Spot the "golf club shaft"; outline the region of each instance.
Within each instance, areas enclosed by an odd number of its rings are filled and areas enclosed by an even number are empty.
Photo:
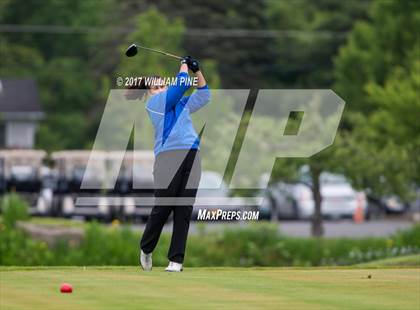
[[[137,47],[140,48],[151,51],[165,55],[171,57],[181,60],[182,58],[182,57],[172,54],[155,49],[146,47],[139,45],[136,44]]]

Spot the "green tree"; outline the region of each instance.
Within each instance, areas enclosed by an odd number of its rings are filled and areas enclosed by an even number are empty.
[[[192,5],[191,0],[178,0],[175,5],[173,0],[162,0],[158,1],[146,0],[146,4],[155,6],[166,15],[173,18],[180,16],[185,20],[185,24],[188,30],[183,37],[182,43],[185,47],[187,54],[199,59],[214,59],[223,87],[236,89],[243,88],[261,88],[270,86],[268,76],[273,70],[272,63],[275,56],[275,40],[269,36],[253,35],[252,31],[259,31],[268,29],[267,0],[242,1],[232,0],[217,1],[195,0]],[[233,34],[227,33],[233,29]],[[250,29],[251,33],[246,32]],[[236,31],[240,29],[245,31]]]
[[[368,115],[355,118],[354,122],[355,126],[351,133],[345,133],[339,143],[339,156],[345,159],[341,168],[349,175],[355,184],[360,187],[370,188],[373,192],[380,195],[387,194],[397,194],[409,200],[413,184],[420,184],[420,162],[418,156],[420,152],[420,129],[417,118],[420,113],[420,102],[418,98],[420,86],[420,61],[415,61],[409,69],[396,68],[386,81],[383,86],[373,83],[367,85],[368,100],[378,107]]]
[[[41,54],[35,48],[17,44],[11,44],[3,38],[0,38],[0,57],[2,60],[0,64],[0,77],[26,77],[37,72],[42,69],[45,62]]]
[[[270,0],[267,11],[270,28],[279,32],[279,36],[276,40],[276,56],[272,65],[275,70],[272,77],[276,87],[291,88],[330,88],[334,81],[334,68],[333,59],[341,45],[345,43],[347,34],[352,28],[355,21],[367,18],[367,11],[371,1],[344,1],[326,0],[314,1],[302,0],[286,1]]]
[[[361,22],[356,25],[346,45],[341,49],[336,61],[336,88],[347,103],[346,131],[342,135],[341,141],[343,148],[340,153],[352,152],[341,158],[347,158],[343,167],[356,184],[368,186],[376,193],[397,194],[403,197],[407,197],[414,184],[419,184],[419,163],[418,156],[420,148],[419,126],[417,120],[419,113],[419,47],[418,30],[420,26],[420,5],[415,1],[376,1],[372,7],[370,23]]]
[[[277,86],[285,88],[331,88],[334,81],[334,69],[333,59],[341,45],[345,42],[347,33],[352,27],[356,19],[367,19],[366,11],[371,1],[343,1],[339,2],[330,0],[315,1],[296,0],[298,1],[269,1],[270,26],[283,34],[277,40],[276,74],[273,78]],[[299,158],[277,159],[272,176],[272,181],[280,180],[287,181],[301,181],[301,176],[298,172],[304,165],[308,167],[307,184],[311,189],[314,201],[314,214],[312,218],[312,234],[320,237],[324,232],[322,220],[322,200],[320,178],[322,171],[337,171],[340,162],[336,155],[337,145],[334,145],[311,157],[306,159]],[[299,125],[298,119],[291,119],[291,124],[295,127]]]
[[[39,1],[27,1],[18,0],[3,2],[0,14],[0,24],[26,25],[30,31],[19,33],[3,33],[0,49],[2,61],[0,65],[0,72],[3,77],[31,77],[37,80],[40,89],[41,101],[46,112],[46,119],[41,125],[41,129],[39,133],[38,146],[47,150],[53,150],[61,148],[83,148],[89,139],[86,125],[89,119],[88,111],[94,107],[100,97],[96,91],[101,88],[102,80],[97,78],[97,73],[93,55],[97,53],[97,45],[103,39],[102,35],[89,30],[89,26],[105,24],[114,0],[96,1],[57,1],[53,0]],[[37,25],[47,26],[48,32],[37,32]]]
[[[336,71],[335,69],[336,81],[334,88],[348,103],[348,110],[363,113],[369,113],[377,108],[376,102],[368,100],[369,96],[366,87],[367,83],[375,83],[382,86],[396,67],[409,68],[412,64],[413,58],[419,58],[419,44],[418,30],[420,26],[420,4],[416,1],[378,1],[374,2],[371,11],[371,22],[357,22],[345,46],[340,49],[339,54],[335,61]]]
[[[348,176],[356,187],[372,189],[375,193],[397,193],[404,196],[412,180],[409,176],[414,167],[410,165],[415,161],[412,157],[418,148],[414,145],[401,148],[396,140],[384,143],[385,137],[383,127],[387,127],[390,135],[399,128],[390,124],[392,118],[399,124],[399,119],[393,116],[397,111],[399,105],[387,110],[386,106],[390,106],[397,97],[405,108],[415,114],[416,110],[412,95],[416,92],[413,80],[404,82],[400,81],[404,85],[382,88],[392,72],[398,67],[406,68],[416,54],[416,29],[418,29],[418,5],[410,1],[375,1],[370,12],[370,21],[358,22],[350,35],[346,46],[340,49],[336,62],[336,70],[335,74],[337,81],[334,88],[347,103],[342,127],[337,136],[334,146],[327,149],[305,161],[308,165],[311,177],[311,183],[315,204],[315,213],[313,219],[312,232],[316,235],[322,235],[321,206],[322,198],[320,194],[319,177],[322,171],[335,171],[343,173]],[[296,84],[313,87],[317,80],[326,82],[325,86],[331,83],[331,78],[321,79],[318,72],[301,80]],[[294,162],[298,166],[302,162],[291,160],[279,160],[277,174],[281,174],[284,166]],[[328,19],[333,15],[324,15],[325,19],[321,18],[322,14],[318,18],[314,18],[314,26],[319,22],[328,24]],[[397,93],[404,87],[409,89],[404,96]],[[385,96],[391,96],[391,87],[394,91],[393,98],[385,100]],[[408,139],[418,139],[413,134]],[[389,118],[387,123],[384,123],[384,117]],[[416,129],[412,127],[409,131],[413,133]],[[321,13],[316,9],[315,16]],[[304,13],[302,18],[309,18]],[[310,20],[315,15],[308,15]],[[308,56],[314,51],[309,50]],[[328,1],[318,3],[322,5]]]
[[[173,59],[156,53],[139,50],[139,55],[134,58],[129,58],[125,57],[124,53],[127,47],[127,42],[139,42],[144,46],[157,48],[181,56],[186,54],[183,45],[183,40],[185,33],[185,20],[179,17],[171,19],[159,12],[154,6],[133,17],[134,31],[128,34],[125,40],[126,43],[119,46],[118,55],[120,55],[118,65],[115,71],[115,76],[142,76],[159,75],[165,77],[170,77],[177,73],[180,63]],[[206,76],[208,82],[212,88],[219,88],[220,82],[215,61],[207,59],[200,59],[202,69]]]
[[[141,42],[141,44],[150,47],[157,47],[162,50],[181,55],[184,54],[181,43],[185,28],[183,20],[179,18],[171,21],[165,16],[158,12],[156,8],[152,8],[134,17],[135,23],[134,31],[127,35],[126,42]],[[122,44],[119,50],[119,54],[122,55],[120,59],[120,64],[115,72],[121,76],[146,76],[150,75],[173,76],[176,71],[179,67],[179,62],[171,58],[155,53],[139,50],[139,55],[134,58],[130,58],[123,56],[128,44]]]

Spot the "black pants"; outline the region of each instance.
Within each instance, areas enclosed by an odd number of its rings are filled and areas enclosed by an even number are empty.
[[[164,225],[173,210],[173,230],[171,242],[168,254],[168,259],[174,262],[183,263],[190,221],[194,202],[201,175],[201,162],[199,152],[194,149],[189,150],[179,150],[163,152],[157,155],[154,166],[155,204],[152,210],[145,228],[140,244],[141,249],[147,254],[153,252],[157,244]]]

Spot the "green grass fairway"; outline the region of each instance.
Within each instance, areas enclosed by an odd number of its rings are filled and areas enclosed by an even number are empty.
[[[356,265],[358,267],[367,267],[372,268],[376,267],[379,268],[391,266],[400,267],[406,266],[407,267],[420,267],[420,254],[415,254],[417,255],[411,255],[396,257],[377,260],[369,262]]]
[[[267,309],[420,309],[420,269],[416,268],[353,269],[287,268],[187,268],[183,273],[165,273],[162,268],[156,268],[147,274],[134,267],[58,267],[46,268],[2,267],[0,271],[0,310],[14,309],[71,310],[88,309]],[[71,283],[75,291],[71,294],[60,294],[59,289],[61,282]]]

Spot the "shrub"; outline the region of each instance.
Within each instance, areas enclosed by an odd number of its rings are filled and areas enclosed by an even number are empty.
[[[27,203],[15,193],[11,193],[6,195],[2,198],[0,207],[3,218],[4,224],[8,227],[13,227],[18,220],[25,220],[29,218],[28,209]]]
[[[25,235],[25,233],[17,229],[9,228],[0,221],[0,265],[51,265],[55,262],[53,250],[49,249],[46,243],[34,240]]]
[[[205,227],[201,227],[197,235],[191,235],[188,240],[186,265],[191,266],[310,266],[349,265],[389,257],[410,254],[420,253],[420,225],[414,226],[410,229],[398,232],[387,238],[369,238],[361,239],[339,238],[334,239],[294,238],[280,234],[277,227],[269,224],[257,224],[241,229],[228,229],[218,232],[206,232]],[[0,221],[0,265],[138,265],[139,246],[140,234],[127,227],[110,227],[94,223],[86,224],[85,237],[81,244],[73,244],[67,241],[58,242],[55,246],[50,248],[43,242],[33,240],[20,231],[10,226],[3,225]],[[154,266],[164,266],[167,262],[166,253],[169,246],[170,238],[169,234],[163,234],[159,243],[153,254]]]

